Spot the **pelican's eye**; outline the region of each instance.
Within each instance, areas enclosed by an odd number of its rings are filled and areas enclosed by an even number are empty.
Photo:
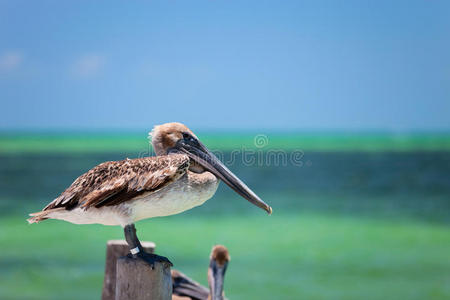
[[[188,142],[196,144],[197,142],[197,141],[191,134],[184,132],[183,134],[182,132],[183,138],[186,142]]]

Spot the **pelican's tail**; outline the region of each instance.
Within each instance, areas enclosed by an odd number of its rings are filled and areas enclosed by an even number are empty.
[[[46,216],[48,213],[48,211],[42,211],[38,212],[29,214],[30,218],[27,219],[28,223],[30,224],[34,223],[38,223],[39,222],[47,219]]]
[[[45,210],[38,212],[29,214],[29,216],[31,216],[32,217],[27,219],[27,220],[29,224],[36,223],[37,223],[52,217],[48,215],[54,212],[62,209],[63,210],[65,209],[63,208],[57,208],[55,209]]]

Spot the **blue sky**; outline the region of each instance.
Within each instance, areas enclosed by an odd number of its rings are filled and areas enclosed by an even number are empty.
[[[217,129],[257,129],[262,128],[316,130],[450,130],[450,1],[172,1],[0,1],[0,128],[45,129],[150,129],[153,125],[169,121],[181,121],[194,128]]]

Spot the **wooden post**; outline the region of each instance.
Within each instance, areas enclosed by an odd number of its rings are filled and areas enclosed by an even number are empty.
[[[124,256],[118,259],[117,264],[116,291],[116,300],[172,300],[172,284],[170,268],[169,264],[157,262],[154,265],[154,269],[151,268],[149,264],[142,259],[137,259]]]
[[[116,298],[115,294],[116,290],[116,270],[117,260],[119,257],[126,256],[129,252],[129,247],[125,240],[111,240],[107,242],[106,258],[104,284],[102,294],[102,300],[115,300]],[[142,245],[146,252],[153,253],[156,245],[152,242],[141,242]]]

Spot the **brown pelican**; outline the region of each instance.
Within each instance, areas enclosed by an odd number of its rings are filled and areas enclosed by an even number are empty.
[[[224,277],[230,258],[229,253],[226,247],[221,245],[213,246],[210,257],[210,262],[208,270],[208,280],[209,290],[180,272],[175,270],[172,270],[173,295],[172,300],[190,299],[195,300],[204,300],[208,299],[217,300],[224,300],[224,294],[223,290],[224,284]]]
[[[181,123],[168,123],[154,127],[150,134],[153,148],[158,156],[107,162],[100,164],[79,177],[58,197],[48,204],[42,211],[31,214],[28,223],[34,223],[48,219],[59,219],[78,224],[88,224],[97,223],[107,225],[121,225],[124,229],[125,237],[133,257],[141,257],[153,266],[155,261],[167,262],[171,264],[167,258],[153,254],[145,253],[136,235],[135,222],[143,219],[176,214],[200,205],[213,196],[218,186],[219,178],[244,198],[271,214],[272,208],[264,202],[238,178],[201,143],[194,133]]]

